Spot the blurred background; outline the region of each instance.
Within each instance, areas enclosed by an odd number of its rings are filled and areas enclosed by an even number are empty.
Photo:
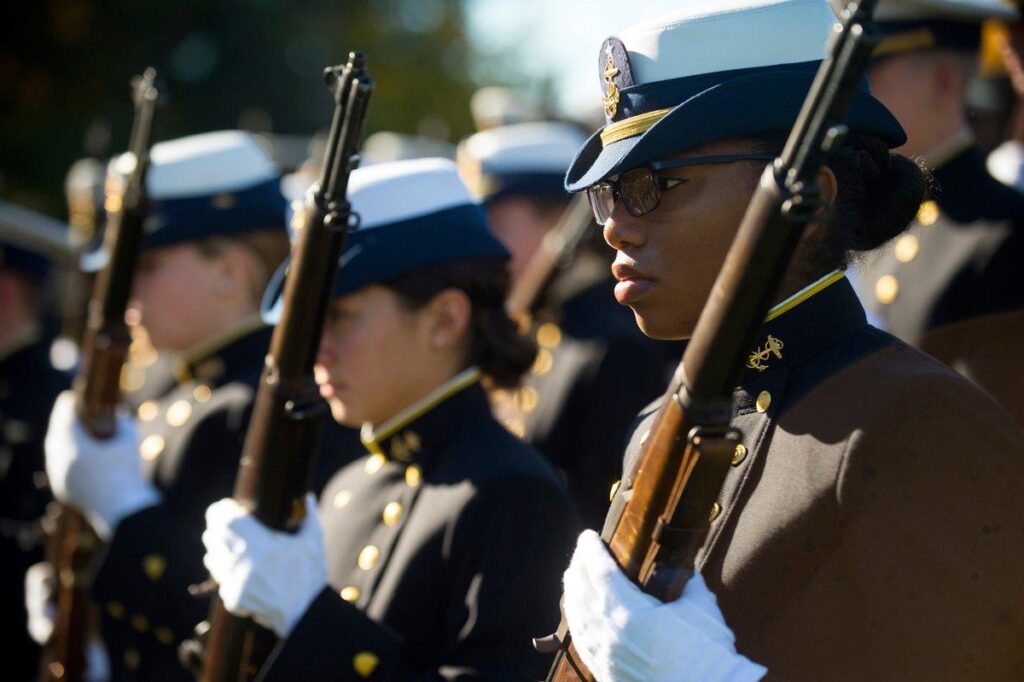
[[[621,27],[679,6],[679,0],[655,0],[627,10],[610,0],[333,0],[38,0],[9,2],[0,50],[0,197],[61,218],[66,217],[63,183],[70,164],[83,157],[105,159],[126,148],[132,112],[127,83],[147,66],[157,67],[170,100],[158,129],[158,139],[234,127],[268,134],[282,165],[297,165],[305,155],[309,137],[327,125],[332,103],[319,78],[324,65],[342,62],[350,49],[368,53],[371,73],[378,82],[367,131],[394,131],[455,143],[475,130],[469,104],[472,93],[482,86],[507,85],[521,93],[535,117],[562,116],[593,127],[597,118],[596,52],[601,40]]]

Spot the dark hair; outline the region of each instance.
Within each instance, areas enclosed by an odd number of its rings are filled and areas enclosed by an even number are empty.
[[[537,348],[532,339],[519,332],[517,325],[506,313],[505,302],[509,286],[509,274],[505,260],[489,258],[436,264],[413,271],[384,284],[396,292],[407,306],[414,310],[422,307],[443,290],[453,288],[459,289],[466,293],[472,305],[470,333],[466,365],[477,365],[494,386],[504,388],[516,386],[535,361]]]
[[[876,136],[853,134],[843,148],[829,158],[828,165],[836,176],[838,191],[828,222],[830,227],[814,237],[814,247],[809,254],[808,271],[818,273],[845,267],[860,253],[874,250],[902,233],[913,219],[927,191],[930,175],[913,161],[901,155],[890,152],[886,143]],[[784,145],[786,136],[780,135],[750,139],[757,151],[773,154],[778,153]]]

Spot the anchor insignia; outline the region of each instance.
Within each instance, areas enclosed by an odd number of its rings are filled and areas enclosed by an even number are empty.
[[[604,80],[607,84],[607,91],[603,101],[605,112],[609,119],[614,118],[620,98],[619,89],[613,81],[614,77],[620,73],[619,69],[615,66],[612,53],[612,47],[609,45],[606,50],[608,58],[603,74]]]
[[[769,335],[767,339],[764,347],[751,353],[746,364],[747,367],[762,372],[769,369],[765,362],[769,360],[772,354],[779,359],[783,358],[781,351],[784,346],[782,341],[773,336]]]

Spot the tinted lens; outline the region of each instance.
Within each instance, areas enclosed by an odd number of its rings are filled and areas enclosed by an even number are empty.
[[[657,181],[652,171],[647,168],[634,168],[621,175],[619,191],[620,198],[631,215],[638,217],[653,211],[658,205],[660,200],[660,192]]]
[[[606,224],[614,209],[615,199],[614,190],[610,183],[602,182],[587,189],[587,196],[597,224],[602,226]]]

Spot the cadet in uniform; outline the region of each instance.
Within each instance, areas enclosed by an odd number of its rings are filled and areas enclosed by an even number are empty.
[[[842,269],[851,255],[877,247],[907,228],[925,190],[924,174],[910,160],[888,152],[906,141],[898,122],[868,92],[866,82],[854,98],[849,119],[850,141],[818,176],[826,198],[835,200],[826,222],[809,225],[748,359],[733,398],[734,424],[743,434],[697,561],[699,570],[679,600],[664,604],[641,592],[620,571],[595,532],[583,533],[565,578],[565,609],[576,647],[599,680],[741,680],[1018,679],[1024,671],[1024,582],[1024,503],[1019,488],[1024,476],[1024,433],[988,396],[950,369],[870,325]],[[567,189],[588,192],[607,241],[616,249],[617,298],[632,308],[643,330],[661,339],[690,336],[766,162],[789,132],[824,53],[835,17],[825,0],[718,0],[627,31],[604,42],[599,56],[608,123],[586,143],[567,174]],[[651,424],[654,407],[645,412],[625,456],[627,472]],[[625,480],[610,513],[628,497],[632,481]],[[735,50],[708,49],[728,42]]]
[[[874,93],[889,107],[907,130],[908,140],[900,152],[920,159],[933,172],[932,193],[922,204],[911,229],[858,268],[857,277],[861,299],[884,329],[947,363],[991,393],[1024,425],[1024,367],[1018,355],[1024,339],[1024,289],[1019,284],[1019,269],[1024,260],[1024,195],[989,175],[984,153],[978,149],[967,123],[964,101],[968,81],[976,68],[982,18],[1016,16],[1013,9],[994,0],[960,3],[931,0],[882,0],[878,12],[884,35],[869,73]]]
[[[251,406],[271,332],[257,314],[263,288],[288,251],[279,171],[250,134],[225,130],[155,144],[146,187],[154,206],[145,224],[147,235],[134,283],[133,306],[157,350],[177,352],[176,383],[164,396],[141,403],[134,419],[121,417],[116,438],[101,443],[88,438],[74,419],[71,395],[63,396],[55,408],[47,438],[47,468],[56,496],[82,509],[107,545],[95,578],[93,594],[102,614],[102,631],[115,680],[180,680],[192,678],[178,662],[176,647],[208,612],[208,602],[190,597],[187,586],[204,581],[200,538],[205,507],[232,490]]]
[[[537,680],[548,662],[531,648],[530,639],[556,623],[559,577],[576,531],[566,491],[550,465],[493,419],[483,385],[510,386],[529,368],[536,350],[504,312],[507,251],[490,235],[483,210],[471,200],[451,160],[425,159],[370,166],[353,172],[348,194],[362,227],[348,235],[318,356],[317,380],[337,422],[362,426],[362,440],[370,453],[338,472],[296,536],[273,531],[258,523],[231,499],[218,502],[207,512],[206,563],[229,612],[253,616],[284,639],[259,676],[266,680],[394,680],[398,679]]]
[[[25,680],[37,674],[38,648],[26,633],[25,571],[42,557],[42,532],[39,521],[50,498],[44,475],[43,444],[47,418],[58,393],[68,386],[69,377],[52,366],[43,318],[44,289],[53,261],[70,258],[65,226],[45,216],[6,202],[0,202],[0,558],[0,627],[5,634],[5,669],[12,680]]]
[[[622,448],[630,425],[639,409],[662,392],[667,381],[662,344],[646,339],[637,329],[628,310],[615,303],[607,247],[599,244],[600,252],[585,239],[576,249],[570,266],[561,270],[545,288],[532,313],[530,331],[540,348],[538,358],[519,390],[494,392],[495,409],[505,425],[547,456],[564,475],[583,524],[598,529],[607,510],[609,489],[618,478]],[[460,146],[458,161],[461,174],[475,196],[484,203],[492,230],[510,252],[513,285],[521,284],[531,262],[544,247],[542,242],[565,214],[569,198],[563,187],[564,173],[585,136],[569,123],[533,122],[492,128],[469,137]]]

